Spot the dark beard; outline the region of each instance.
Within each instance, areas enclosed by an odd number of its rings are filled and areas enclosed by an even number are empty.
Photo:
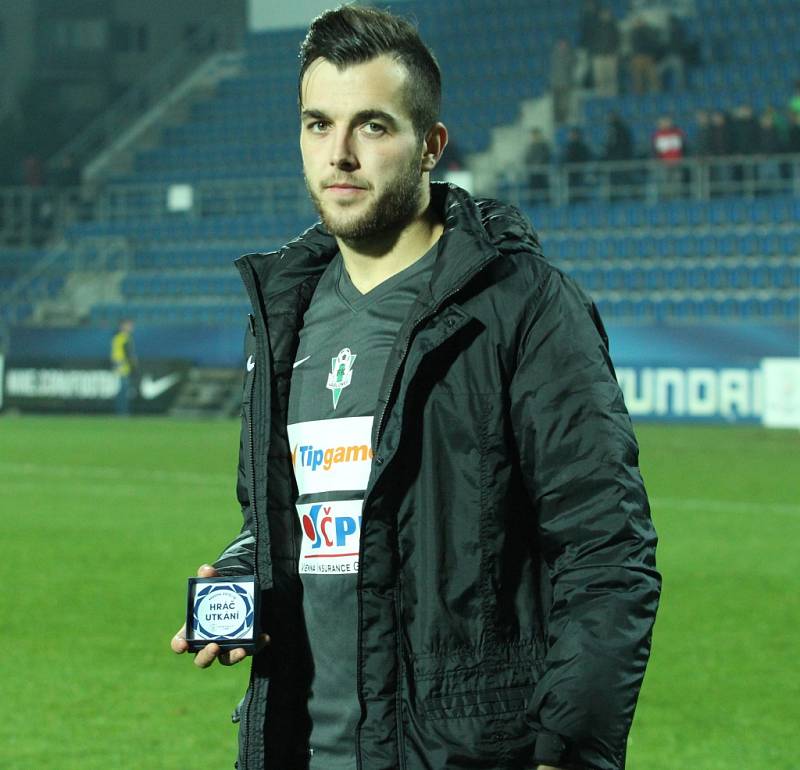
[[[394,185],[386,190],[374,203],[372,207],[357,218],[346,222],[337,222],[326,215],[319,197],[311,188],[306,178],[307,189],[324,225],[332,235],[346,242],[359,242],[370,241],[402,230],[418,216],[422,197],[419,162],[418,158],[412,158],[412,162],[399,177]]]

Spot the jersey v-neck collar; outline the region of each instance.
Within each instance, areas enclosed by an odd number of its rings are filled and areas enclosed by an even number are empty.
[[[355,314],[379,301],[398,287],[428,269],[436,256],[438,243],[432,246],[422,257],[408,267],[384,281],[365,294],[361,293],[355,286],[346,270],[341,252],[335,256],[336,265],[335,285],[337,294],[344,304]]]

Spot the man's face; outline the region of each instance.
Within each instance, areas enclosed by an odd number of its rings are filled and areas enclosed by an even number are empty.
[[[425,200],[422,169],[423,143],[416,135],[403,94],[408,75],[406,68],[387,56],[381,56],[364,63],[351,66],[341,71],[325,59],[315,60],[305,73],[302,84],[301,145],[306,185],[325,225],[333,235],[347,241],[366,241],[400,231],[420,214]]]

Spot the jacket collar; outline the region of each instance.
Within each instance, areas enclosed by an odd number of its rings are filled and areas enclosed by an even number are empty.
[[[430,284],[430,299],[437,305],[460,288],[500,253],[526,251],[530,254],[540,254],[539,242],[526,219],[514,208],[490,199],[474,199],[464,190],[449,183],[431,182],[431,199],[445,223]],[[277,251],[266,254],[246,254],[236,262],[242,272],[247,265],[252,269],[267,306],[270,299],[297,287],[313,277],[319,277],[338,250],[335,239],[319,222]]]

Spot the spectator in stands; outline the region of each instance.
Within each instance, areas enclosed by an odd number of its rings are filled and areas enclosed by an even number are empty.
[[[758,153],[765,156],[758,164],[757,171],[759,192],[766,193],[776,192],[779,188],[781,173],[780,161],[777,156],[784,151],[784,142],[774,120],[774,113],[767,109],[759,118]]]
[[[750,104],[741,104],[733,110],[731,121],[731,150],[733,155],[749,155],[757,153],[760,145],[759,138],[759,124],[753,108]]]
[[[529,144],[526,150],[524,161],[528,173],[529,185],[532,195],[532,200],[538,202],[549,200],[549,169],[540,167],[550,164],[552,157],[551,147],[540,128],[534,127],[531,131]]]
[[[795,112],[791,114],[791,121],[788,132],[788,136],[786,146],[786,150],[793,154],[800,154],[800,112]]]
[[[630,34],[630,72],[632,88],[634,93],[641,94],[649,92],[658,92],[660,88],[660,80],[657,65],[657,61],[662,51],[662,46],[658,30],[649,24],[643,16],[638,16],[634,21]]]
[[[206,575],[253,576],[263,599],[261,638],[241,711],[239,767],[255,770],[430,768],[456,770],[620,768],[648,653],[661,579],[655,568],[656,539],[638,466],[636,442],[607,351],[606,336],[592,302],[569,277],[547,264],[528,220],[511,206],[428,181],[447,141],[447,129],[438,119],[441,74],[410,22],[355,3],[317,16],[300,49],[300,145],[306,184],[322,221],[273,253],[250,254],[237,261],[251,300],[237,490],[243,525]],[[210,643],[196,654],[197,666],[238,663],[247,652]],[[176,654],[188,651],[185,628],[171,640]]]
[[[741,104],[733,110],[730,123],[731,129],[731,151],[733,155],[744,156],[757,154],[759,150],[759,123],[752,106],[748,104]],[[744,162],[734,162],[731,169],[732,181],[744,184],[755,178],[755,169],[753,164]]]
[[[728,162],[719,160],[731,154],[731,146],[730,127],[727,114],[723,111],[717,109],[710,113],[707,139],[708,155],[712,159],[709,171],[710,191],[711,196],[727,194],[731,175],[731,169]]]
[[[617,112],[611,112],[608,117],[606,138],[604,148],[603,159],[609,161],[624,161],[634,159],[634,148],[632,132],[629,126]]]
[[[786,152],[796,155],[800,155],[800,112],[794,112],[789,115],[791,120],[785,145]],[[782,170],[782,174],[784,178],[796,180],[795,185],[800,179],[800,162],[794,161],[792,162],[784,162]]]
[[[729,120],[725,111],[717,109],[710,112],[709,145],[709,154],[716,156],[725,156],[731,154],[731,141]]]
[[[630,128],[620,115],[616,112],[611,112],[608,117],[607,126],[607,131],[602,159],[609,162],[623,162],[632,160],[634,156],[633,136]],[[609,173],[609,180],[610,194],[613,199],[625,197],[626,189],[632,184],[634,175],[631,168],[614,170]]]
[[[119,378],[119,389],[116,396],[115,405],[116,413],[120,416],[126,416],[130,415],[134,379],[138,365],[133,338],[134,322],[130,319],[123,319],[120,323],[118,329],[111,342],[110,357],[113,369]]]
[[[618,24],[609,8],[603,7],[600,11],[596,26],[593,33],[589,39],[589,52],[591,57],[594,87],[598,95],[605,96],[616,96],[618,89],[618,61],[620,45],[620,34]]]
[[[790,120],[789,119],[789,114],[783,112],[770,104],[765,109],[764,114],[769,114],[771,117],[779,137],[781,143],[785,149],[788,138]]]
[[[800,114],[800,78],[794,82],[794,90],[788,102],[788,107],[790,115],[796,115]]]
[[[684,90],[686,83],[686,76],[687,60],[690,49],[690,44],[687,37],[683,21],[674,14],[670,14],[667,25],[666,41],[658,61],[658,74],[662,88],[667,82],[671,91]]]
[[[593,158],[593,154],[584,139],[581,129],[573,126],[569,131],[562,155],[562,163],[568,166],[575,164],[584,164],[590,162]],[[586,200],[589,196],[586,171],[582,168],[573,168],[568,170],[567,174],[568,196],[570,201],[577,201]]]
[[[581,9],[578,38],[579,59],[589,65],[585,67],[579,67],[578,80],[579,85],[586,88],[594,88],[594,83],[591,64],[591,57],[589,52],[592,45],[592,38],[599,22],[600,10],[599,0],[584,0]]]
[[[702,109],[695,112],[695,139],[693,145],[692,153],[699,158],[705,158],[712,154],[711,149],[712,142],[711,137],[712,128],[711,124],[710,115],[707,110]]]
[[[784,151],[784,139],[775,121],[775,112],[770,109],[766,109],[759,118],[758,149],[758,153],[764,155],[777,155]]]
[[[551,55],[550,79],[553,107],[553,118],[556,124],[561,124],[569,120],[571,113],[571,106],[575,72],[575,53],[567,38],[562,38],[557,41]]]
[[[652,144],[654,156],[659,162],[656,175],[656,185],[659,196],[668,197],[673,197],[681,193],[683,178],[683,167],[681,163],[685,156],[686,144],[684,132],[674,124],[673,117],[665,115],[659,118],[656,130],[652,138]]]

